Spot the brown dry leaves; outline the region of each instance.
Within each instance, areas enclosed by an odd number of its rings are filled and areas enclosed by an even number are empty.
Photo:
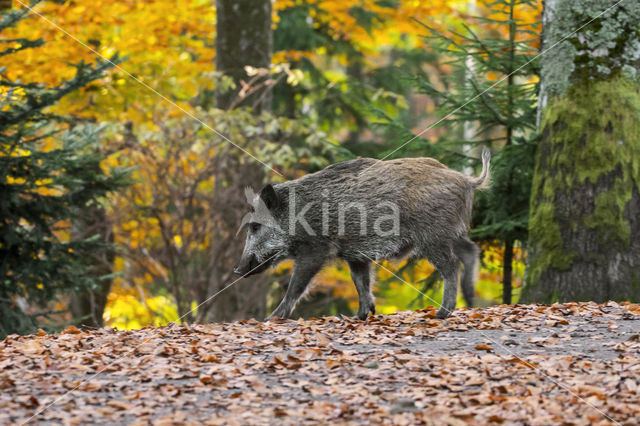
[[[549,306],[521,305],[457,311],[447,322],[434,319],[435,309],[372,317],[366,322],[331,317],[309,320],[260,322],[253,320],[238,323],[148,328],[132,331],[101,330],[85,332],[72,326],[59,335],[11,336],[0,343],[0,423],[22,422],[52,402],[61,399],[33,420],[41,422],[84,423],[186,424],[343,423],[380,422],[398,424],[474,424],[478,423],[535,424],[567,423],[580,424],[609,424],[607,416],[623,424],[634,424],[640,416],[640,342],[637,334],[616,343],[602,335],[602,345],[609,344],[617,357],[606,359],[575,355],[580,348],[558,355],[559,344],[570,344],[572,324],[600,321],[613,334],[623,320],[640,320],[640,305],[608,305],[568,303]],[[539,352],[522,352],[520,346],[507,349],[508,339],[489,337],[471,345],[471,350],[433,351],[429,349],[439,336],[455,333],[463,338],[484,330],[527,333],[524,342]]]

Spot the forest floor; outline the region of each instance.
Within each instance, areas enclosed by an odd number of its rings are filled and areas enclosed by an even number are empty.
[[[433,309],[371,317],[366,321],[333,317],[305,320],[280,320],[264,323],[252,320],[235,323],[185,326],[175,325],[129,331],[106,329],[85,332],[72,327],[56,335],[10,336],[0,343],[0,423],[121,424],[296,424],[303,423],[484,424],[637,424],[640,414],[640,304],[588,303],[501,306],[458,310],[447,321],[435,320]]]

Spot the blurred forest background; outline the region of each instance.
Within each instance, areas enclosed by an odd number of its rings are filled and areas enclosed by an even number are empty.
[[[536,175],[552,168],[536,155],[538,145],[551,141],[538,108],[541,74],[546,75],[538,53],[558,33],[542,39],[543,3],[531,0],[412,1],[408,0],[129,0],[57,1],[1,0],[0,32],[0,335],[32,332],[39,327],[55,330],[68,324],[133,328],[176,321],[201,322],[264,318],[283,296],[292,264],[284,262],[276,271],[240,281],[209,300],[236,279],[231,272],[244,244],[244,233],[235,234],[246,208],[243,187],[294,178],[355,156],[383,157],[430,156],[468,174],[478,173],[480,146],[489,146],[493,154],[493,190],[477,194],[471,235],[482,247],[480,276],[476,289],[477,304],[515,303],[520,301],[530,240],[530,216],[548,233],[535,240],[534,277],[553,281],[544,268],[563,271],[582,255],[569,250],[564,228],[559,209],[549,218],[549,199],[531,203],[531,195],[553,197],[535,185],[545,180]],[[380,314],[440,303],[441,281],[427,260],[384,265],[423,291],[422,295],[380,267],[375,293]],[[347,267],[337,262],[318,275],[311,293],[295,311],[305,317],[355,312],[358,298]],[[636,210],[638,159],[615,169],[627,186],[604,185],[623,198],[597,199],[607,228],[622,240],[632,239],[637,225],[615,227]],[[640,277],[619,293],[566,293],[566,280],[544,290],[532,282],[527,301],[549,302],[571,298],[632,298]],[[638,31],[634,6],[624,12],[612,11],[598,17],[597,26],[572,35],[571,47],[597,39],[606,19],[620,23],[616,34]],[[612,62],[605,80],[614,76],[634,82],[637,58],[619,62],[624,52],[610,47]],[[567,36],[606,8],[589,1],[591,9],[568,13],[575,21],[562,21]],[[600,60],[590,68],[588,54],[580,54],[584,70],[610,66]],[[637,141],[623,145],[632,158],[637,156]],[[628,99],[630,114],[638,114],[636,98]],[[595,149],[596,156],[613,161],[611,155]],[[548,71],[550,88],[558,77]],[[597,170],[608,174],[615,165]],[[629,261],[634,274],[639,265]],[[623,132],[636,130],[630,123]]]

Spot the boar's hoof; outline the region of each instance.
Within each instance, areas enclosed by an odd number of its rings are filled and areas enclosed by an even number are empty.
[[[437,312],[435,316],[438,319],[445,319],[450,315],[451,311],[443,307],[441,307]]]
[[[366,307],[363,311],[359,310],[358,313],[355,318],[365,321],[368,317],[369,311],[373,315],[375,315],[375,305],[371,305],[367,310]]]
[[[367,311],[368,312],[361,313],[359,312],[354,318],[354,319],[358,319],[362,321],[366,321],[366,320],[368,316],[369,312]]]
[[[289,318],[291,314],[290,312],[287,312],[287,308],[285,306],[284,309],[281,303],[265,320],[266,321],[279,319],[281,320],[285,320]]]

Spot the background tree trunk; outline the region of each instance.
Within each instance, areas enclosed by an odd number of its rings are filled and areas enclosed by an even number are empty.
[[[640,2],[627,2],[613,8],[542,56],[542,78],[539,109],[539,126],[542,136],[537,153],[531,199],[529,252],[526,278],[520,301],[529,302],[632,300],[640,301],[640,85],[638,81],[638,58],[640,30]],[[575,0],[545,1],[544,22],[544,44],[550,47],[574,30],[585,24],[611,6],[610,2]]]
[[[245,66],[252,66],[258,68],[269,68],[271,63],[272,45],[271,15],[272,11],[271,0],[216,0],[216,6],[217,26],[216,31],[216,70],[232,77],[237,86],[235,90],[224,93],[216,91],[216,107],[226,110],[236,98],[241,88],[241,82],[247,80]],[[271,107],[271,100],[270,89],[267,84],[262,90],[258,90],[242,102],[241,106],[251,106],[258,111],[269,111]]]
[[[80,291],[70,295],[69,306],[73,319],[78,321],[79,325],[97,328],[104,327],[103,314],[113,280],[109,278],[99,281],[97,289]],[[100,235],[100,240],[106,244],[113,244],[114,240],[111,223],[104,209],[99,206],[91,206],[83,214],[84,219],[73,225],[74,238],[83,239],[96,235]],[[100,277],[112,274],[115,255],[114,249],[110,248],[93,257],[94,265],[91,272],[94,277]]]
[[[513,265],[514,244],[514,240],[509,238],[505,241],[504,246],[503,269],[503,293],[502,304],[512,304],[512,287]]]
[[[255,115],[271,109],[271,88],[269,84],[265,84],[238,103],[238,97],[243,81],[249,80],[244,67],[269,68],[271,63],[272,43],[271,15],[272,11],[271,0],[216,0],[217,25],[216,44],[216,70],[232,77],[237,86],[235,90],[224,93],[216,92],[216,107],[228,110],[232,105],[251,107]],[[213,299],[205,321],[230,321],[251,318],[263,319],[267,314],[266,301],[270,280],[267,273],[247,278],[225,290]],[[220,209],[228,229],[234,233],[241,222],[242,217],[247,211],[243,188],[251,185],[257,192],[263,183],[265,172],[260,164],[229,159],[231,163],[224,166],[235,170],[244,169],[240,177],[237,172],[225,179],[231,185],[223,188],[219,179],[215,180],[219,199],[224,201],[217,204]],[[244,232],[240,232],[235,241],[230,261],[235,262],[240,258],[244,240]],[[232,275],[225,281],[215,280],[215,291],[219,291],[240,278]],[[224,271],[215,271],[221,278],[227,272],[232,270],[233,263],[226,262]],[[236,203],[228,202],[235,199]]]

